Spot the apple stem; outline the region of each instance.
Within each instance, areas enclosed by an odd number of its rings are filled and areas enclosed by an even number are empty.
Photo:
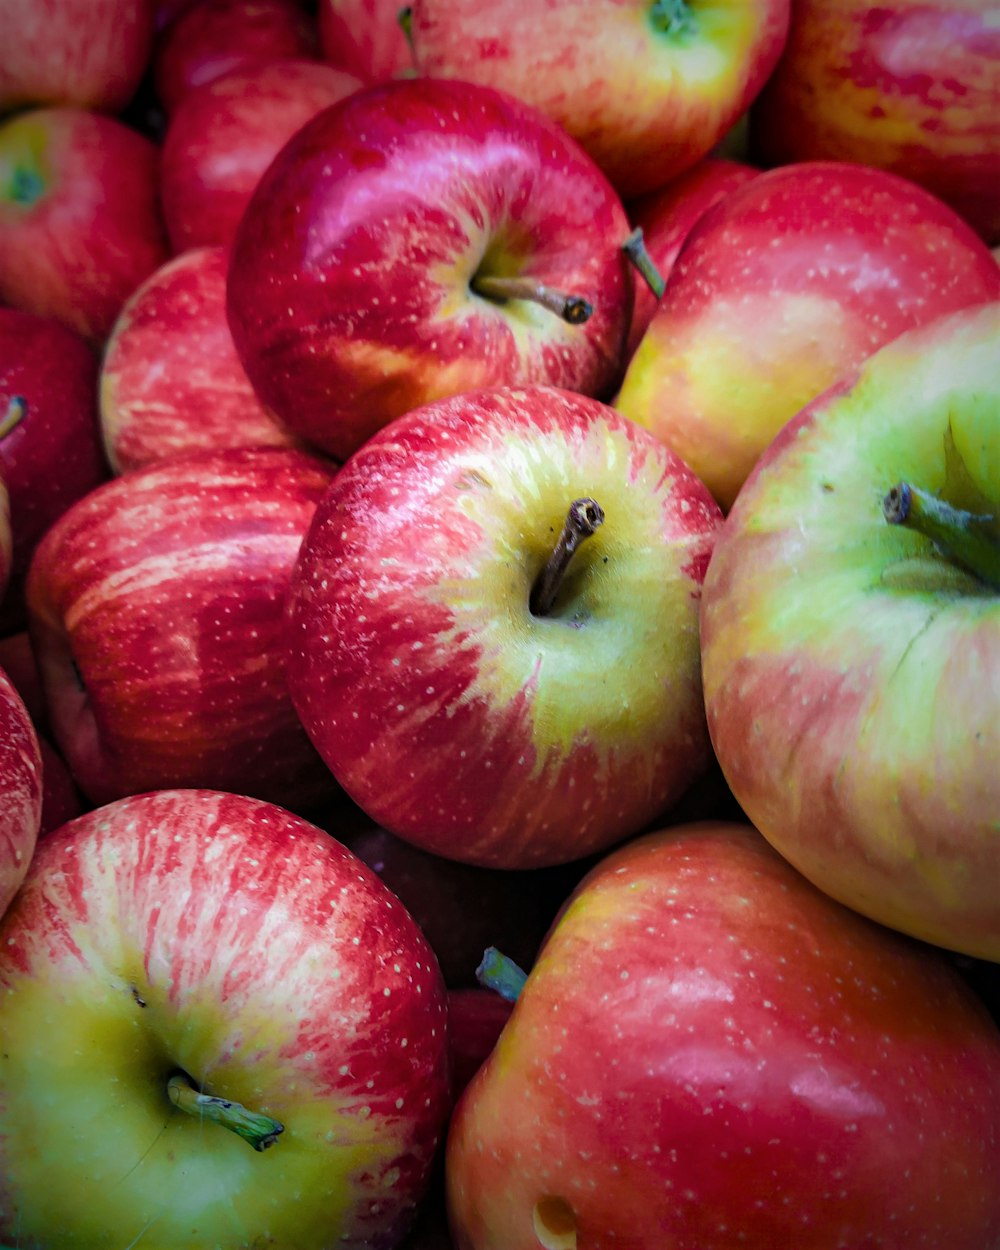
[[[901,481],[889,490],[882,502],[883,514],[888,523],[902,525],[928,537],[948,556],[966,570],[990,586],[1000,590],[1000,526],[996,517],[964,511],[909,483]]]
[[[649,15],[654,28],[669,36],[691,33],[695,28],[695,20],[687,0],[654,0]]]
[[[527,979],[527,974],[512,960],[493,946],[487,948],[476,971],[477,982],[483,987],[494,991],[507,1001],[516,1001]]]
[[[642,226],[637,226],[623,243],[622,249],[629,260],[643,278],[657,300],[661,299],[665,289],[665,280],[656,265],[646,246]]]
[[[553,551],[535,582],[531,592],[529,606],[532,613],[537,616],[547,616],[551,611],[570,562],[578,547],[603,524],[605,517],[604,511],[594,499],[585,497],[576,500],[570,505],[563,529]]]
[[[168,1080],[167,1091],[171,1101],[175,1106],[190,1115],[215,1122],[231,1130],[248,1142],[257,1151],[262,1151],[273,1145],[285,1128],[281,1123],[263,1114],[250,1111],[238,1102],[197,1092],[186,1074],[176,1073]]]
[[[593,313],[593,305],[582,297],[565,293],[526,277],[511,275],[476,274],[469,285],[475,293],[487,299],[504,302],[514,299],[525,300],[536,303],[552,312],[569,324],[577,325],[586,322]]]
[[[0,422],[0,439],[4,438],[23,420],[27,413],[27,400],[18,394],[10,398],[6,412]]]

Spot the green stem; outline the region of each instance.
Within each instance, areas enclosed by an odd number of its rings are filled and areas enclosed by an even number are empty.
[[[996,516],[975,514],[956,508],[924,490],[903,481],[892,487],[883,499],[883,514],[888,523],[902,525],[931,539],[947,557],[991,587],[1000,589],[1000,524]]]
[[[273,1145],[285,1128],[281,1123],[263,1114],[250,1111],[240,1103],[198,1092],[184,1073],[176,1073],[168,1080],[167,1091],[171,1102],[187,1114],[219,1124],[246,1140],[256,1151],[262,1151]]]
[[[0,440],[7,436],[24,418],[27,413],[27,400],[18,394],[10,398],[6,412],[0,420]]]
[[[571,559],[583,541],[594,533],[604,523],[605,513],[595,499],[585,497],[576,500],[570,505],[562,531],[555,547],[533,586],[529,602],[530,611],[537,616],[544,616],[551,612]]]
[[[536,303],[554,313],[569,324],[577,325],[586,322],[593,313],[593,305],[582,297],[564,293],[528,277],[476,274],[470,284],[472,291],[485,298],[502,302],[514,299],[525,300]]]
[[[494,947],[488,947],[485,951],[481,962],[476,971],[477,982],[483,987],[494,991],[507,1001],[516,1001],[527,979],[527,974],[512,960]]]
[[[654,29],[669,36],[693,33],[696,28],[694,16],[686,0],[654,0],[650,7],[649,17]]]
[[[623,245],[623,250],[630,261],[643,278],[657,300],[661,298],[665,289],[665,281],[646,247],[642,227],[640,226],[634,229]]]

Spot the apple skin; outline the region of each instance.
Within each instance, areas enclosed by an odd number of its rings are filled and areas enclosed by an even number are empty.
[[[316,21],[297,0],[198,0],[176,16],[159,34],[151,59],[151,71],[157,97],[169,119],[188,91],[234,70],[276,59],[317,58],[319,53]]]
[[[872,924],[815,890],[745,824],[706,824],[657,830],[608,855],[581,884],[556,923],[490,1057],[472,1079],[452,1116],[445,1155],[448,1202],[456,1250],[612,1249],[773,1250],[777,1247],[981,1250],[1000,1239],[1000,1200],[995,1182],[1000,1159],[1000,1031],[944,954]]]
[[[679,3],[679,21],[694,25],[672,34],[657,29],[651,0],[583,0],[527,6],[522,0],[413,0],[411,29],[415,63],[419,72],[478,82],[510,92],[552,118],[583,145],[626,199],[659,188],[696,163],[722,139],[760,91],[784,47],[789,22],[789,0],[742,0],[719,6]]]
[[[0,462],[10,495],[14,545],[14,574],[23,576],[39,538],[70,505],[109,477],[109,468],[103,452],[97,413],[98,358],[90,343],[55,318],[10,308],[0,308],[0,417],[12,411],[11,405],[23,400],[23,415],[0,434]]]
[[[397,0],[318,0],[318,31],[322,55],[328,63],[345,68],[371,84],[414,73],[413,57],[409,42],[399,21],[401,6]]]
[[[947,312],[1000,297],[1000,271],[986,246],[953,210],[914,184],[884,171],[843,162],[807,162],[766,171],[729,194],[694,225],[670,274],[660,306],[629,365],[615,405],[630,418],[651,429],[691,465],[727,511],[758,456],[786,421],[825,389],[898,334]]]
[[[236,353],[225,313],[228,252],[221,245],[189,249],[160,266],[128,299],[113,327],[102,356],[98,389],[101,434],[107,459],[116,473],[123,473],[177,454],[239,446],[296,446],[300,442],[261,405]]]
[[[13,539],[11,522],[9,493],[4,478],[2,465],[0,465],[0,606],[5,601],[10,581],[11,570],[13,559]]]
[[[902,479],[974,511],[1000,511],[996,450],[1000,442],[1000,396],[996,367],[1000,345],[1000,300],[936,320],[899,337],[791,421],[761,459],[722,529],[706,578],[702,610],[702,658],[707,716],[718,761],[743,811],[773,845],[822,890],[883,924],[963,953],[1000,962],[1000,850],[995,837],[1000,788],[995,762],[1000,756],[1000,596],[938,555],[928,539],[882,519],[881,498]],[[963,506],[958,483],[962,476],[976,488]]]
[[[542,382],[600,396],[618,385],[633,296],[632,267],[621,251],[630,229],[622,202],[589,157],[559,128],[518,100],[468,83],[411,79],[371,86],[324,111],[297,132],[266,171],[244,213],[231,250],[227,308],[236,349],[260,397],[289,427],[340,461],[391,419],[432,400],[488,386]],[[520,275],[589,300],[594,312],[584,324],[567,324],[555,313],[522,299],[500,303],[470,290],[470,281],[483,272],[496,276]]]
[[[279,59],[235,69],[187,92],[173,113],[164,136],[161,173],[161,197],[167,230],[175,253],[196,247],[230,244],[247,203],[265,169],[291,136],[318,112],[362,87],[362,80],[354,74],[314,60]]]
[[[173,457],[134,471],[98,487],[59,518],[36,549],[27,584],[29,627],[45,693],[52,735],[83,793],[95,806],[127,794],[173,786],[205,786],[255,795],[297,809],[328,799],[336,789],[296,717],[285,682],[284,615],[290,576],[303,536],[334,469],[318,458],[287,448],[232,448]]]
[[[51,742],[39,733],[38,740],[42,766],[42,804],[38,835],[40,839],[90,808],[83,799],[64,760]]]
[[[300,719],[337,780],[378,825],[435,854],[488,868],[534,868],[576,860],[635,832],[673,802],[708,768],[697,625],[700,585],[722,515],[701,482],[662,444],[597,400],[547,386],[468,393],[409,412],[376,435],[341,468],[319,505],[294,568],[290,595],[288,683]],[[608,519],[577,551],[552,613],[536,617],[529,608],[529,594],[560,533],[571,501],[595,497]]]
[[[716,156],[708,156],[661,188],[628,202],[626,207],[633,225],[642,228],[646,250],[665,282],[687,236],[697,221],[713,206],[759,173],[758,169],[744,162]],[[646,281],[637,281],[635,285],[635,302],[626,357],[631,359],[660,302]]]
[[[0,667],[0,916],[6,910],[25,876],[37,842],[42,816],[42,785],[43,763],[37,734],[27,709],[16,688],[4,670]]]
[[[114,118],[76,107],[33,109],[0,121],[0,300],[13,307],[59,319],[96,345],[102,345],[127,296],[168,257],[168,248],[158,201],[158,150],[151,140]]]
[[[0,25],[3,29],[3,56],[0,60],[0,114],[29,106],[71,106],[118,113],[131,101],[146,68],[152,50],[154,14],[152,0],[1,0]]]
[[[916,181],[953,206],[989,243],[1000,243],[1000,32],[991,6],[975,0],[884,0],[874,7],[863,0],[795,0],[786,50],[749,114],[750,143],[757,158],[771,165],[814,159],[850,160],[886,169]]]
[[[237,794],[168,790],[122,800],[75,819],[41,841],[26,884],[2,923],[3,1063],[0,1067],[0,1155],[3,1161],[0,1236],[24,1246],[119,1250],[131,1240],[151,1250],[228,1250],[266,1244],[282,1250],[391,1250],[414,1221],[449,1108],[445,993],[433,956],[412,919],[372,873],[332,837],[281,809]],[[187,1115],[169,1102],[165,1081],[178,1069],[212,1092],[279,1119],[285,1131],[262,1156],[222,1126]]]

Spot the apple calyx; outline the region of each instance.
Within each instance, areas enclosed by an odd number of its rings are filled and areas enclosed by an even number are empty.
[[[519,299],[536,303],[552,312],[569,324],[576,325],[585,323],[593,314],[593,305],[582,297],[563,292],[527,277],[512,275],[498,275],[477,273],[470,282],[471,289],[481,297],[500,303]]]
[[[194,1088],[189,1077],[184,1073],[176,1073],[168,1080],[167,1091],[171,1102],[181,1110],[197,1118],[210,1120],[234,1132],[245,1140],[257,1151],[262,1151],[273,1145],[284,1129],[284,1125],[264,1114],[251,1111],[238,1102],[201,1093]]]
[[[637,226],[629,235],[622,246],[623,251],[630,262],[642,277],[657,300],[661,298],[665,289],[665,280],[645,245],[644,234],[641,226]]]
[[[516,1001],[527,979],[527,974],[512,960],[497,948],[490,946],[484,952],[483,957],[475,973],[477,982],[484,988],[494,991],[507,1001]]]
[[[1000,519],[992,515],[972,513],[952,506],[943,500],[902,480],[892,487],[883,498],[882,511],[887,522],[904,526],[922,534],[933,541],[945,555],[981,581],[995,589],[1000,589]]]
[[[584,497],[571,502],[563,529],[554,549],[533,585],[529,601],[530,610],[534,616],[545,616],[551,612],[571,559],[583,541],[590,536],[603,524],[605,517],[604,511],[594,498]]]
[[[21,423],[27,414],[27,401],[23,396],[15,395],[9,399],[5,414],[0,420],[0,440],[6,437],[15,427]]]

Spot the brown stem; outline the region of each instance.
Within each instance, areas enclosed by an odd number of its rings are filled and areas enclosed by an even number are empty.
[[[605,514],[599,504],[593,498],[586,497],[575,500],[570,506],[563,529],[552,553],[535,582],[530,596],[529,605],[531,612],[538,616],[548,615],[552,608],[572,557],[582,542],[596,531],[604,522]]]
[[[482,297],[503,302],[515,299],[525,300],[536,303],[554,313],[569,324],[577,325],[586,322],[593,313],[593,305],[582,297],[562,292],[529,278],[518,276],[508,276],[476,274],[470,283],[471,289]]]
[[[972,513],[956,508],[933,495],[902,480],[891,488],[883,499],[882,510],[886,521],[909,528],[932,540],[946,556],[988,585],[1000,589],[1000,524],[997,517]]]

